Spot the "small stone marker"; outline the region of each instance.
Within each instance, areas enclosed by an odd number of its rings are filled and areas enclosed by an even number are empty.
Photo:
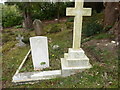
[[[51,48],[53,48],[53,50],[58,50],[59,49],[59,45],[55,45]]]
[[[41,69],[49,67],[49,62],[48,47],[48,42],[47,37],[41,36],[36,36],[34,37],[30,37],[30,43],[32,55],[33,64],[34,68],[34,70],[41,70]]]
[[[43,27],[43,25],[41,21],[37,19],[35,19],[33,23],[33,26],[35,30],[35,35],[38,36],[42,35]]]
[[[27,45],[23,42],[21,41],[25,38],[21,37],[20,33],[17,38],[16,36],[17,41],[18,39],[19,41],[19,43],[15,44],[20,47],[26,46]]]

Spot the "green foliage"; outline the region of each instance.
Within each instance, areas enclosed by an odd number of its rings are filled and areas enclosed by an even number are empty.
[[[73,27],[73,23],[71,22],[66,22],[66,26],[68,29],[72,29]]]
[[[40,65],[45,65],[47,63],[45,62],[41,62]]]
[[[32,36],[27,32],[26,32],[22,34],[24,38],[22,41],[27,44],[29,44],[29,38]]]
[[[63,3],[65,2],[50,3],[52,2],[20,2],[22,3],[14,2],[7,2],[5,6],[4,4],[3,13],[3,26],[5,27],[9,27],[21,24],[21,23],[23,19],[22,15],[20,14],[25,14],[25,13],[30,15],[32,19],[33,20],[38,19],[42,20],[46,20],[47,18],[47,20],[61,17],[66,16],[66,7],[71,6],[73,6],[73,3],[67,2]],[[20,27],[15,27],[18,28]]]
[[[59,25],[56,24],[52,26],[50,30],[50,31],[47,32],[49,33],[56,33],[61,31],[61,29]]]
[[[11,40],[12,37],[10,37],[9,34],[3,34],[2,37],[2,42],[5,43]],[[7,37],[9,36],[9,38]]]
[[[109,25],[105,27],[104,26],[104,31],[107,31],[111,29],[113,27]]]
[[[95,17],[94,17],[92,18],[91,18],[89,22],[87,22],[85,26],[83,28],[83,34],[88,37],[93,35],[98,34],[103,31],[103,27]]]
[[[93,38],[98,39],[107,39],[107,38],[111,39],[115,37],[113,34],[103,33],[100,34]]]
[[[3,16],[2,23],[3,21],[2,25],[3,23],[3,27],[11,27],[12,26],[21,24],[22,17],[21,16],[21,15],[17,9],[15,5],[14,6],[10,6],[4,5],[3,8]]]
[[[74,22],[74,17],[69,17],[71,18],[68,18],[66,22]]]
[[[32,29],[29,29],[29,31],[34,31],[34,28],[30,28]]]
[[[41,3],[32,3],[35,4],[32,12],[33,16],[32,14],[33,18],[34,21],[34,19],[47,20],[45,19],[49,20],[54,18],[58,18],[57,15],[59,14],[60,17],[65,16],[65,10],[68,4],[67,3],[59,2],[59,4],[57,3],[43,2],[39,2]]]
[[[120,61],[120,45],[117,52],[118,52],[118,58]]]
[[[29,43],[29,37],[25,37],[22,41],[27,44]]]
[[[18,25],[14,27],[16,28],[14,29],[22,28],[22,25]]]
[[[15,40],[15,39],[14,35],[15,36],[14,32],[11,32],[9,28],[8,30],[4,30],[2,36],[2,42],[3,44],[9,41],[14,40]]]
[[[4,53],[8,51],[15,46],[16,42],[12,41],[10,41],[6,43],[7,44],[3,46],[2,49],[2,53]]]

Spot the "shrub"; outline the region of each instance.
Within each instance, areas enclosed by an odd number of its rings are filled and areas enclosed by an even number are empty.
[[[66,22],[74,22],[74,17],[69,17],[71,18],[68,18]]]
[[[109,25],[105,27],[104,26],[104,31],[108,31],[113,27]]]
[[[57,25],[53,25],[50,30],[50,31],[47,32],[49,33],[56,33],[61,31],[61,28]]]
[[[88,37],[93,35],[96,34],[101,33],[99,32],[103,31],[103,27],[99,22],[97,19],[93,18],[92,17],[90,21],[85,24],[87,25],[84,25],[83,30],[83,34]]]
[[[72,29],[73,27],[73,23],[72,22],[68,22],[67,21],[66,26],[68,29]]]
[[[106,39],[107,38],[111,39],[115,37],[113,34],[103,33],[100,34],[93,38],[98,39]]]
[[[20,25],[18,25],[14,27],[16,28],[14,29],[22,28],[24,26]]]
[[[24,37],[24,39],[22,41],[27,44],[29,44],[29,38],[31,37]]]
[[[22,40],[24,43],[29,44],[29,39],[31,36],[29,33],[25,32],[22,36],[25,38]]]
[[[2,23],[3,21],[2,25],[3,23],[3,27],[11,27],[12,26],[21,24],[22,18],[22,16],[17,9],[15,5],[14,6],[10,6],[4,5],[3,8],[3,16]]]

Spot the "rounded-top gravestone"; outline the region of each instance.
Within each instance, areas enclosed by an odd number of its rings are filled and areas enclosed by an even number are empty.
[[[33,23],[33,26],[35,31],[35,35],[38,36],[42,35],[43,28],[43,24],[42,23],[39,19],[35,19]]]

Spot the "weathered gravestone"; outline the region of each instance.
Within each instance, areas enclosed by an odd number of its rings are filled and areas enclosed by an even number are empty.
[[[91,68],[91,64],[89,63],[89,59],[85,54],[83,49],[81,47],[80,49],[81,42],[81,38],[82,24],[82,20],[83,16],[91,16],[91,8],[83,8],[83,1],[85,0],[76,0],[75,3],[75,8],[67,8],[66,11],[66,15],[69,16],[75,16],[74,19],[74,23],[73,38],[73,48],[69,48],[69,49],[68,53],[66,53],[64,54],[64,58],[61,58],[62,70],[62,75],[64,76],[68,76],[77,72],[81,71],[85,69]]]
[[[40,70],[44,68],[49,67],[49,61],[48,46],[48,42],[47,37],[41,36],[34,36],[36,37],[31,37],[30,40],[31,50],[32,54],[32,58],[33,62],[34,70]]]
[[[41,21],[37,19],[35,19],[33,23],[33,26],[35,30],[35,35],[38,36],[42,35],[43,27],[43,25]]]
[[[20,41],[19,42],[19,43],[16,44],[16,46],[22,47],[27,45],[22,41],[24,39],[19,33],[18,37],[15,38]]]

